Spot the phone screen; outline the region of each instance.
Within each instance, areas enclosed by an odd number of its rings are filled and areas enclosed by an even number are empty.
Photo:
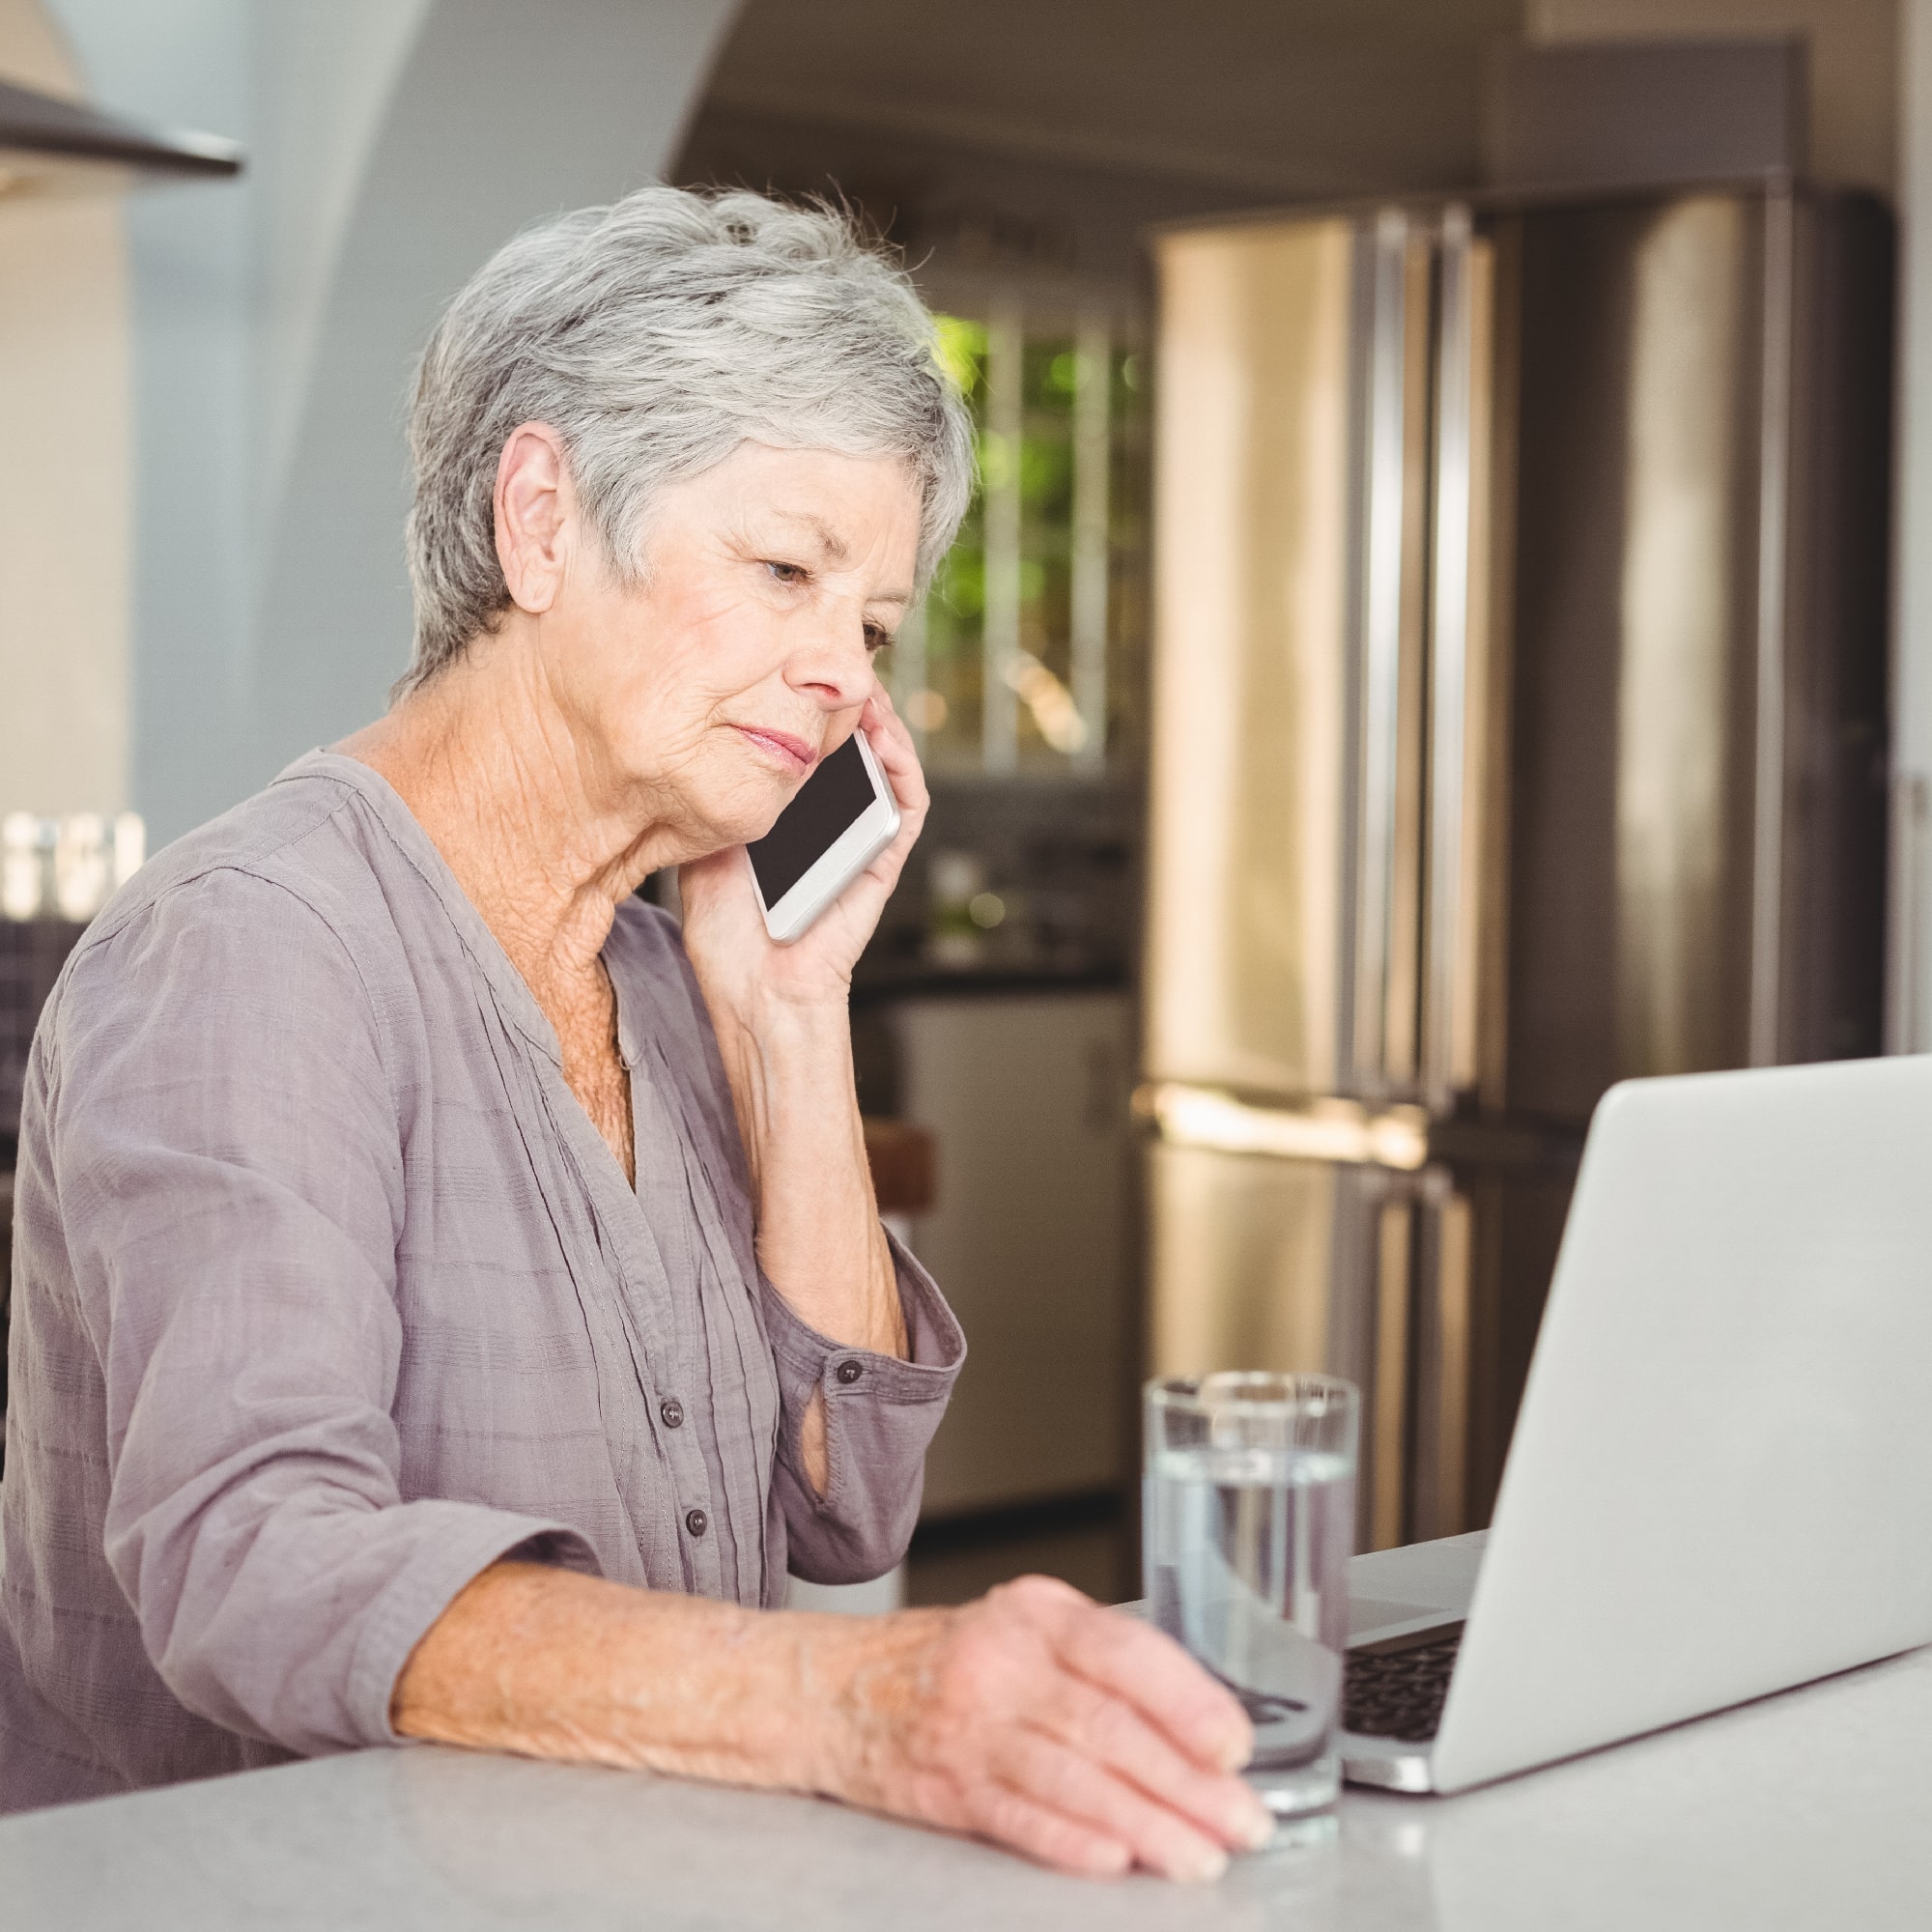
[[[875,794],[854,733],[838,750],[822,759],[763,838],[750,843],[748,849],[766,905],[774,908],[845,831],[874,803]]]

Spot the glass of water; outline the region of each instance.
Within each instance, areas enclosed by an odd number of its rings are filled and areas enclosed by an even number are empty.
[[[1150,1617],[1239,1698],[1255,1728],[1255,1752],[1246,1775],[1265,1804],[1283,1819],[1321,1810],[1335,1802],[1341,1777],[1335,1745],[1348,1621],[1347,1561],[1352,1549],[1359,1396],[1350,1382],[1321,1376],[1228,1373],[1153,1380],[1146,1390],[1144,1578]]]

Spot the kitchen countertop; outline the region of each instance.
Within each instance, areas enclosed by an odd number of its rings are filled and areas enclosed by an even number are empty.
[[[1118,992],[1127,990],[1127,973],[1118,964],[1097,963],[1082,967],[997,965],[947,968],[915,961],[896,961],[874,966],[863,961],[854,977],[850,999],[855,1009],[911,999],[951,999],[1068,993]]]
[[[1243,1860],[1213,1889],[1174,1888],[1143,1877],[1100,1886],[1048,1874],[988,1848],[895,1825],[821,1802],[424,1747],[365,1752],[0,1821],[0,1918],[10,1929],[139,1927],[145,1932],[318,1927],[771,1928],[771,1932],[1102,1928],[1224,1932],[1548,1932],[1548,1928],[1918,1928],[1932,1922],[1932,1832],[1927,1823],[1932,1708],[1932,1648],[1448,1801],[1349,1791],[1332,1843]]]

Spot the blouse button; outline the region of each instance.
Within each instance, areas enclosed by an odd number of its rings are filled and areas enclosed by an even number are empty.
[[[863,1375],[863,1367],[859,1362],[849,1359],[839,1363],[836,1371],[837,1378],[840,1383],[848,1386],[856,1382]]]
[[[694,1539],[702,1538],[705,1534],[708,1527],[708,1519],[703,1509],[694,1508],[687,1512],[684,1520],[687,1530]]]
[[[681,1404],[676,1398],[667,1398],[661,1404],[660,1410],[661,1418],[666,1428],[673,1430],[680,1428],[685,1420],[684,1411]]]

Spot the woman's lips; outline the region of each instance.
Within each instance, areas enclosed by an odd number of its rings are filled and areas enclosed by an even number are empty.
[[[798,772],[809,771],[816,760],[816,749],[791,733],[761,727],[735,725],[738,730],[754,744]]]

